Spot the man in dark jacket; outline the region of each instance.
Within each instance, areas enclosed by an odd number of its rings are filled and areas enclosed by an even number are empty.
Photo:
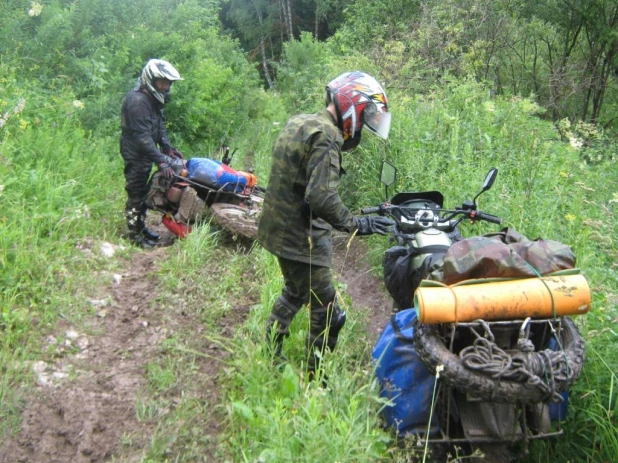
[[[163,60],[151,59],[144,68],[136,88],[129,92],[124,98],[121,110],[121,126],[120,151],[124,160],[125,188],[128,196],[125,211],[130,240],[137,245],[145,248],[154,247],[159,236],[145,226],[146,208],[145,200],[149,189],[149,179],[153,163],[157,165],[161,173],[167,178],[172,178],[174,174],[173,166],[182,156],[179,151],[171,147],[166,131],[163,107],[169,101],[171,84],[175,81],[183,80],[176,69],[169,63]]]
[[[282,340],[289,334],[289,327],[296,314],[308,302],[310,307],[310,329],[307,340],[308,368],[311,378],[315,375],[319,359],[326,349],[335,350],[339,333],[346,320],[346,314],[338,305],[331,275],[332,259],[332,229],[362,235],[387,232],[393,223],[390,219],[378,216],[355,217],[343,203],[338,193],[341,172],[341,153],[358,145],[363,125],[386,140],[390,126],[390,115],[385,92],[374,78],[362,72],[344,73],[326,86],[326,109],[314,115],[303,114],[292,117],[283,129],[274,147],[270,177],[258,230],[258,239],[261,245],[277,257],[284,279],[284,289],[274,305],[267,324],[267,337],[276,357],[281,357]]]

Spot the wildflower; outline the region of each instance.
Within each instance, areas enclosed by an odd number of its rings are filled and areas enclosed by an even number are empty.
[[[571,174],[567,172],[560,171],[559,175],[563,178],[567,178],[571,177]]]
[[[90,211],[87,205],[86,204],[83,208],[84,209],[80,208],[79,207],[75,209],[73,214],[73,218],[76,219],[86,218],[86,219],[90,218]]]
[[[576,218],[577,217],[573,214],[566,214],[565,217],[566,220],[570,222],[574,221]]]
[[[73,106],[78,109],[80,110],[84,109],[84,103],[82,101],[78,100],[74,100],[73,102]]]
[[[23,98],[21,98],[13,110],[13,114],[17,115],[17,114],[21,113],[25,106],[26,100]]]
[[[575,149],[579,149],[583,146],[583,142],[582,140],[575,137],[569,137],[569,141],[571,146]]]
[[[19,123],[19,127],[23,130],[25,130],[28,126],[28,122],[26,120],[22,119],[20,119]]]
[[[28,12],[28,16],[35,17],[40,15],[42,10],[43,6],[42,4],[38,2],[32,1],[31,4],[31,8]]]

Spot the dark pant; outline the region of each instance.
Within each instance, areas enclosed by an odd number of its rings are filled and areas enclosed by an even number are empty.
[[[317,368],[319,358],[327,348],[332,351],[336,348],[339,332],[345,323],[346,315],[338,306],[330,268],[303,263],[280,258],[279,263],[284,279],[285,284],[282,293],[275,302],[268,320],[267,331],[269,339],[273,338],[279,349],[284,337],[289,335],[289,327],[297,313],[305,304],[309,303],[310,317],[310,327],[307,339],[308,367],[311,372]]]
[[[124,162],[125,166],[124,170],[125,180],[125,189],[127,193],[127,199],[125,209],[125,215],[130,235],[139,235],[142,231],[145,225],[144,221],[147,209],[145,201],[150,187],[150,183],[149,179],[152,168],[152,164],[149,160],[133,159],[130,155],[123,153]]]

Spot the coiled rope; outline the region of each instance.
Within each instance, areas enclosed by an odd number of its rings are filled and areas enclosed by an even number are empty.
[[[560,403],[564,399],[557,391],[557,384],[569,380],[571,372],[565,352],[547,349],[535,352],[534,344],[527,337],[528,333],[525,327],[529,320],[523,322],[517,346],[519,351],[512,355],[496,345],[493,334],[487,323],[481,320],[482,325],[485,331],[485,336],[481,336],[475,329],[471,328],[476,338],[473,344],[461,350],[459,355],[466,368],[480,372],[491,377],[496,380],[506,380],[524,383],[541,390],[543,394],[543,401],[549,399],[554,402]]]

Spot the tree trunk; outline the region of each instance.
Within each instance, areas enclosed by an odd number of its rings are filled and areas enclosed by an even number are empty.
[[[287,11],[288,27],[289,39],[290,41],[294,40],[293,28],[292,17],[292,13],[291,0],[284,0],[285,4],[287,4]]]
[[[268,66],[265,48],[264,40],[264,36],[260,36],[260,50],[262,58],[262,64],[264,72],[265,77],[267,81],[269,89],[274,88],[274,83],[270,74]]]
[[[314,34],[315,40],[318,40],[319,28],[319,14],[318,5],[316,1],[315,21],[315,30]]]
[[[283,24],[282,31],[285,29],[288,40],[290,40],[288,25],[289,23],[288,16],[288,12],[285,0],[279,0],[279,5],[281,10],[283,14]]]
[[[259,43],[262,65],[264,71],[264,75],[268,85],[269,90],[270,89],[274,88],[274,82],[270,74],[266,53],[265,46],[265,38],[264,33],[260,35]],[[260,28],[261,31],[264,31],[264,26],[263,21],[262,14],[258,6],[254,3],[254,7]]]
[[[598,85],[593,94],[593,105],[591,118],[591,122],[598,123],[603,103],[607,88],[609,77],[618,47],[618,42],[615,41],[612,45],[610,51],[605,56],[600,72],[598,72]]]

